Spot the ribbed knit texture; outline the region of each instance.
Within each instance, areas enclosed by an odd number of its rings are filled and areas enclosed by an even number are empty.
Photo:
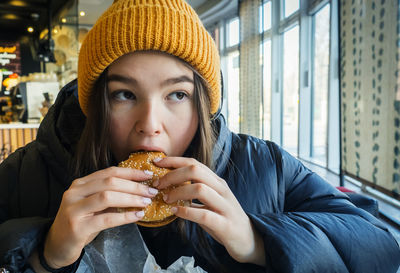
[[[105,11],[85,37],[80,50],[78,65],[78,86],[79,100],[82,111],[86,114],[89,100],[95,81],[108,65],[118,58],[127,53],[144,50],[157,50],[171,54],[187,62],[199,72],[209,84],[209,95],[211,107],[211,114],[216,113],[220,104],[220,61],[218,51],[213,39],[206,30],[195,12],[189,4],[182,0],[115,0],[113,4]]]

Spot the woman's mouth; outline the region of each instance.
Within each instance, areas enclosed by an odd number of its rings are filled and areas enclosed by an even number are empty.
[[[154,146],[141,145],[136,147],[132,150],[135,152],[161,152],[165,153],[165,152],[162,148],[155,146]]]

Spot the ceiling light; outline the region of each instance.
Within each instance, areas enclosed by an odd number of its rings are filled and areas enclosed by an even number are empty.
[[[6,14],[2,16],[3,19],[12,20],[16,20],[20,18],[14,14]]]
[[[28,33],[29,31],[31,34],[34,30],[34,28],[30,26],[27,28]]]
[[[80,11],[80,13],[79,13],[81,17],[85,16],[85,12],[84,11]]]
[[[23,7],[27,6],[27,3],[24,1],[17,0],[13,0],[8,3],[11,5],[16,6]]]
[[[66,18],[62,18],[61,21],[62,23],[66,23],[67,22]]]
[[[38,13],[31,13],[31,18],[34,20],[38,20],[40,16]]]

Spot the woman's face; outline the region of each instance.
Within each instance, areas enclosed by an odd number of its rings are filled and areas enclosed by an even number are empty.
[[[198,116],[194,102],[194,93],[193,72],[183,62],[176,58],[163,53],[155,52],[135,52],[123,56],[108,67],[107,82],[111,112],[111,148],[115,158],[119,161],[126,159],[130,153],[141,150],[152,151],[161,151],[170,156],[182,156],[192,140],[198,128]]]

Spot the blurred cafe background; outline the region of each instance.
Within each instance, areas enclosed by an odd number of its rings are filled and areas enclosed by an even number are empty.
[[[197,12],[219,48],[224,79],[223,113],[231,130],[252,135],[275,142],[298,158],[308,167],[342,190],[350,191],[372,198],[377,204],[377,214],[388,226],[400,242],[400,30],[400,6],[397,0],[190,0],[189,2]],[[0,0],[0,162],[16,149],[34,140],[41,121],[56,98],[60,88],[77,77],[77,62],[81,42],[100,14],[111,4],[113,0]]]

